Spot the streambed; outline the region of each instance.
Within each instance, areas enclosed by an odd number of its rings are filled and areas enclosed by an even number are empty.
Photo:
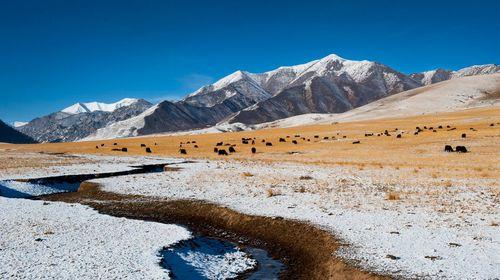
[[[280,261],[272,258],[265,249],[253,247],[241,247],[233,242],[219,238],[214,238],[196,233],[195,237],[180,242],[172,246],[161,249],[158,253],[163,257],[159,265],[169,270],[171,277],[175,279],[230,279],[234,278],[243,279],[279,279],[280,273],[285,270],[285,265]],[[82,182],[92,179],[158,172],[164,172],[166,164],[152,164],[154,165],[133,166],[130,170],[114,172],[91,174],[69,175],[19,180],[6,180],[0,181],[0,196],[11,198],[21,198],[36,199],[51,195],[77,192]]]

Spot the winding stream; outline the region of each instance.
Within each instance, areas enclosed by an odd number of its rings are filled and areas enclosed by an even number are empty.
[[[175,279],[230,279],[234,278],[243,279],[278,279],[281,272],[285,270],[285,264],[269,256],[268,252],[264,249],[252,247],[241,247],[230,241],[197,234],[195,237],[180,242],[172,246],[163,248],[159,253],[162,257],[161,266],[169,270],[170,276]],[[168,163],[137,166],[132,166],[130,170],[114,172],[91,174],[69,175],[29,179],[0,181],[0,196],[11,198],[31,198],[35,199],[40,196],[52,194],[76,192],[82,182],[93,179],[146,173],[163,172]]]

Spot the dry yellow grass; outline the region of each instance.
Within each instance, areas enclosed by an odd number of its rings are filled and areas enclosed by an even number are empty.
[[[500,107],[489,107],[449,113],[434,114],[403,118],[378,120],[285,128],[276,128],[253,131],[197,135],[153,136],[90,142],[25,145],[0,144],[0,150],[8,150],[12,153],[41,152],[82,154],[127,155],[152,155],[175,156],[189,158],[218,159],[233,159],[262,162],[297,162],[324,165],[339,165],[356,168],[361,172],[367,168],[417,176],[431,176],[436,179],[442,175],[448,178],[479,178],[500,179]],[[238,152],[227,156],[220,156],[213,152],[216,142],[235,144]],[[457,145],[464,145],[471,151],[467,154],[449,153],[443,152],[444,144]],[[255,137],[257,153],[251,154],[251,144],[247,145],[241,143],[241,137]],[[440,124],[444,127],[435,133],[429,130],[425,130],[417,135],[413,135],[416,126],[437,128]],[[389,136],[376,136],[385,130],[393,131],[397,128],[404,138],[397,139],[395,132]],[[199,147],[195,149],[193,144],[183,144],[183,148],[187,150],[187,155],[179,155],[179,144],[194,140]],[[112,148],[128,147],[128,152],[112,151]],[[152,149],[153,153],[147,154],[141,144],[145,144]],[[290,136],[285,143],[279,142],[278,138]],[[360,139],[362,144],[352,145],[353,139]],[[274,143],[271,147],[265,146],[263,140]],[[365,132],[374,132],[375,136],[365,137]],[[291,143],[291,139],[297,139],[299,144],[295,145]],[[461,138],[461,133],[467,133],[467,138]],[[422,172],[412,172],[417,167]],[[327,135],[330,140],[322,140]],[[301,139],[311,139],[310,143]],[[472,126],[476,131],[469,130]],[[6,163],[0,163],[0,168]],[[296,133],[301,137],[295,138]],[[491,122],[497,125],[490,126]]]

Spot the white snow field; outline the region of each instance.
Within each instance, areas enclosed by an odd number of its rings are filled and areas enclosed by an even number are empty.
[[[500,218],[497,202],[489,187],[494,179],[479,178],[474,180],[460,179],[453,182],[453,188],[444,190],[438,179],[427,186],[385,185],[377,181],[377,174],[385,170],[360,170],[350,171],[344,167],[331,166],[325,167],[287,163],[277,164],[259,164],[231,161],[202,161],[195,163],[175,165],[185,168],[180,171],[120,177],[120,179],[98,179],[93,181],[101,184],[106,191],[169,198],[198,199],[212,202],[229,207],[242,213],[267,216],[278,216],[310,222],[327,230],[351,246],[342,247],[339,255],[368,269],[403,277],[422,277],[436,279],[494,279],[500,277],[500,228],[492,223]],[[416,195],[393,201],[384,199],[388,188],[405,193],[416,193],[428,190],[443,190],[438,202],[423,196]],[[299,176],[312,176],[310,180],[305,181]],[[249,172],[254,176],[242,176],[242,172]],[[392,255],[398,259],[392,259],[387,256]],[[268,190],[274,192],[271,197]]]
[[[77,204],[70,204],[5,198],[0,197],[0,275],[0,279],[168,279],[168,272],[159,265],[160,261],[159,252],[163,246],[171,245],[181,240],[190,238],[190,232],[179,226],[119,218],[103,215],[88,207]]]

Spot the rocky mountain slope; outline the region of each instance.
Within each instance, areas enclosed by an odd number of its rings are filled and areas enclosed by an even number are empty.
[[[55,142],[74,141],[85,137],[93,133],[98,129],[119,121],[131,118],[140,114],[152,106],[152,104],[142,99],[124,99],[118,102],[110,104],[100,103],[95,102],[89,103],[78,103],[60,111],[35,119],[24,125],[17,128],[20,131],[30,136],[40,142]]]
[[[500,72],[500,66],[492,65],[473,66],[456,71],[449,71],[440,69],[411,75],[406,75],[380,63],[368,61],[354,61],[345,59],[335,55],[330,55],[324,58],[299,65],[283,67],[264,73],[254,73],[239,71],[225,77],[213,84],[203,87],[178,102],[164,101],[150,111],[130,120],[125,120],[100,129],[87,139],[122,137],[207,128],[220,123],[241,123],[249,125],[263,123],[302,114],[317,113],[342,113],[394,94],[426,85],[460,77]]]
[[[500,105],[500,73],[495,74],[463,77],[442,82],[399,93],[340,114],[306,114],[257,125],[253,129],[269,128],[274,127],[287,127],[311,124],[328,124],[334,122],[340,122],[370,120],[395,117],[414,116],[418,115],[453,111],[479,107],[492,106],[496,106]]]
[[[0,143],[13,143],[17,144],[32,143],[37,143],[33,139],[26,135],[16,130],[0,120]]]

